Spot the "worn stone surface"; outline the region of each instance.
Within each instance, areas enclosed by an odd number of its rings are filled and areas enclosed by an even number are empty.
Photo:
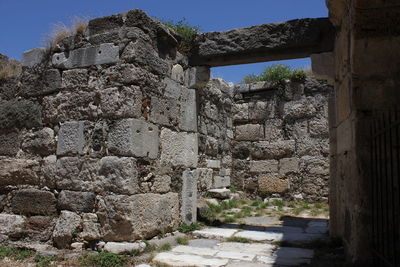
[[[213,180],[213,170],[209,168],[197,168],[196,170],[198,173],[198,184],[197,186],[199,191],[204,191],[210,189],[211,189]]]
[[[289,189],[289,185],[288,181],[283,179],[279,176],[275,174],[265,174],[267,175],[260,176],[258,179],[258,183],[259,189],[267,192],[276,193],[281,193],[286,191]]]
[[[301,118],[310,117],[316,113],[316,110],[312,103],[308,100],[300,100],[298,101],[286,102],[284,105],[283,109],[284,115],[284,119],[296,119]]]
[[[246,124],[248,125],[244,125],[236,126],[235,133],[235,140],[242,141],[252,141],[263,140],[264,138],[264,129],[263,125],[255,124]]]
[[[58,197],[58,208],[62,210],[68,210],[76,212],[92,212],[94,208],[95,200],[95,195],[94,193],[86,192],[81,192],[65,190],[61,191]]]
[[[274,173],[278,171],[278,161],[276,160],[262,160],[260,161],[250,161],[250,172],[259,173],[272,172]]]
[[[83,88],[87,86],[89,77],[88,74],[88,70],[84,69],[71,69],[73,70],[69,70],[63,71],[62,76],[62,87],[67,88]]]
[[[82,214],[82,220],[81,224],[82,228],[82,232],[78,235],[85,240],[92,241],[96,240],[100,240],[102,236],[100,230],[100,224],[99,224],[97,215],[94,213],[84,213],[86,214]]]
[[[123,18],[121,14],[116,14],[118,15],[113,15],[94,19],[90,20],[88,24],[88,30],[90,35],[92,35],[110,31],[114,29],[119,28],[123,25]]]
[[[23,184],[30,185],[35,185],[39,184],[39,176],[40,166],[38,161],[34,160],[13,159],[13,158],[0,157],[0,186],[17,185]]]
[[[17,191],[11,201],[11,207],[13,212],[17,214],[32,215],[52,215],[57,212],[56,203],[56,199],[53,193],[47,191],[43,191],[35,189],[22,189]]]
[[[13,99],[9,101],[0,100],[0,129],[19,128],[29,128],[38,127],[42,125],[42,107],[39,103],[24,99]]]
[[[62,249],[69,248],[73,238],[73,234],[80,225],[81,221],[81,217],[75,213],[68,211],[61,211],[61,213],[56,223],[53,233],[53,242],[56,247]]]
[[[104,247],[104,251],[113,253],[118,254],[120,254],[135,253],[144,251],[146,244],[143,242],[132,243],[126,242],[107,242]]]
[[[128,86],[130,87],[112,88],[106,88],[100,92],[100,103],[99,107],[101,111],[102,117],[113,118],[123,118],[130,117],[139,118],[142,114],[141,110],[142,106],[142,93],[139,87],[135,86]]]
[[[198,141],[196,133],[191,133],[175,132],[170,130],[166,128],[163,128],[160,135],[161,143],[161,162],[164,164],[169,164],[173,166],[197,167],[198,159]]]
[[[46,48],[34,48],[30,50],[24,52],[22,58],[22,66],[27,67],[34,67],[41,64],[42,63],[44,63],[47,53],[48,52]]]
[[[7,214],[0,214],[0,234],[5,234],[5,235],[17,233],[22,231],[24,227],[26,220],[24,216]]]
[[[159,129],[156,125],[137,119],[124,119],[116,122],[111,128],[108,137],[108,147],[110,151],[118,155],[125,156],[129,156],[146,157],[154,159],[158,156],[158,152],[159,140],[158,142]]]
[[[333,51],[334,37],[334,28],[326,17],[318,19],[301,19],[278,23],[266,24],[245,28],[241,28],[229,31],[206,33],[199,36],[197,40],[199,51],[197,55],[192,56],[191,63],[195,65],[221,66],[228,65],[251,63],[274,60],[307,57],[314,53],[328,52]]]
[[[68,69],[87,66],[105,64],[119,62],[119,47],[111,43],[106,43],[95,46],[83,48],[70,51],[68,55],[64,53],[57,53],[52,56],[52,63],[55,67],[59,68]]]
[[[183,221],[189,224],[197,221],[197,190],[198,172],[195,170],[191,171],[190,169],[186,169],[182,175],[182,184],[181,217]]]
[[[55,153],[56,149],[56,143],[55,139],[54,132],[51,128],[46,127],[40,130],[30,132],[24,135],[24,138],[22,144],[22,148],[26,151],[38,154],[42,156],[47,156],[53,153]]]
[[[213,180],[212,188],[222,188],[229,187],[231,185],[231,181],[230,176],[215,176],[214,175]]]
[[[162,195],[148,193],[150,194],[141,194],[129,196],[117,195],[105,197],[100,200],[99,205],[98,215],[105,241],[132,241],[138,239],[147,239],[167,230],[177,228],[179,224],[179,201],[177,193],[169,193]]]
[[[179,117],[179,107],[177,101],[173,99],[167,98],[160,99],[156,97],[152,97],[151,100],[150,115],[149,120],[152,122],[157,124],[169,126],[176,125]]]
[[[255,146],[251,152],[252,156],[256,159],[278,159],[283,157],[292,155],[294,153],[295,149],[295,144],[294,140],[281,140],[283,141],[269,142],[261,141],[257,143],[254,144]]]
[[[20,143],[21,141],[19,132],[7,132],[9,133],[4,133],[0,134],[0,148],[1,146],[0,156],[15,156],[18,152],[20,148]]]
[[[189,87],[190,88],[198,89],[203,87],[207,84],[210,79],[210,68],[205,66],[198,66],[190,68],[185,72],[185,85]]]
[[[279,160],[279,174],[285,175],[289,173],[298,173],[299,171],[299,166],[300,160],[297,158],[284,158]]]
[[[85,125],[84,121],[74,121],[72,122],[67,122],[62,124],[59,131],[58,136],[57,149],[56,154],[59,156],[71,155],[75,155],[82,154],[85,143],[84,129]]]

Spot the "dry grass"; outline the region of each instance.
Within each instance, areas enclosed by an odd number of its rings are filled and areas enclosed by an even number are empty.
[[[84,35],[88,25],[88,20],[87,18],[79,17],[73,17],[71,20],[70,26],[68,26],[63,23],[57,23],[52,25],[50,33],[45,37],[45,42],[48,47],[52,48],[54,47],[64,39],[71,36],[78,35]]]
[[[4,65],[0,66],[0,80],[12,77],[17,76],[21,73],[21,67],[17,60],[8,60]]]

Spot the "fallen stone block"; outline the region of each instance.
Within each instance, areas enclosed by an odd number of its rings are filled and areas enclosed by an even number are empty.
[[[118,254],[128,254],[132,253],[143,252],[147,245],[143,242],[130,243],[128,242],[107,242],[104,247],[104,251],[113,253]]]

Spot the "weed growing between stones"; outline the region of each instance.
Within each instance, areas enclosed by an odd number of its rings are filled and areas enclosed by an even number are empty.
[[[246,238],[242,237],[238,237],[232,236],[234,237],[230,237],[225,240],[228,242],[232,242],[247,243],[252,243],[253,241],[253,240]]]
[[[36,266],[39,267],[47,267],[51,266],[53,262],[57,261],[59,259],[55,256],[50,256],[46,257],[39,254],[37,254],[34,258],[35,263],[36,261]]]
[[[308,74],[303,70],[292,70],[289,66],[282,64],[276,64],[265,68],[265,69],[260,75],[251,74],[244,77],[243,80],[244,83],[250,83],[262,81],[267,81],[276,83],[280,84],[284,83],[288,80],[294,82],[304,82]]]
[[[189,242],[187,237],[177,237],[176,240],[178,244],[183,245],[188,245]]]
[[[97,254],[86,255],[79,257],[79,261],[82,266],[93,267],[121,267],[125,265],[127,261],[127,258],[122,256],[117,255],[113,253],[103,252],[101,252]]]
[[[196,37],[200,32],[200,27],[198,26],[193,26],[188,23],[184,17],[183,19],[177,22],[171,21],[162,21],[165,25],[173,30],[182,38],[179,43],[178,50],[182,53],[189,56],[191,52]]]
[[[184,223],[181,224],[178,230],[183,233],[187,233],[192,232],[198,230],[200,230],[202,226],[202,224],[198,222],[192,223],[193,224],[188,224],[184,222]]]
[[[34,252],[30,250],[25,250],[16,248],[12,248],[4,246],[0,246],[0,260],[4,259],[6,257],[11,258],[15,260],[22,260],[30,257],[34,255]]]
[[[157,250],[161,252],[164,251],[168,251],[172,249],[172,248],[171,244],[167,243],[165,244],[164,244]]]

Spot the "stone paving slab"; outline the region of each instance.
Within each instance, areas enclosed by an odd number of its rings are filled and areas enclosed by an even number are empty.
[[[213,266],[217,267],[226,265],[229,261],[228,259],[212,258],[208,258],[196,255],[184,254],[178,254],[170,252],[164,252],[157,254],[153,260],[153,262],[161,264],[165,264],[176,267],[186,267],[190,266],[197,267],[206,267]]]
[[[251,231],[242,231],[237,233],[233,236],[238,237],[240,237],[245,238],[256,241],[278,241],[282,240],[284,235],[283,233],[273,232],[252,231]]]
[[[236,260],[247,261],[252,261],[257,256],[254,254],[245,253],[234,251],[219,251],[215,256],[220,258],[224,258]]]
[[[272,255],[274,249],[276,249],[276,246],[274,245],[262,243],[249,243],[227,242],[222,242],[213,247],[217,250],[224,251],[240,252],[244,252],[253,254],[269,256]]]
[[[220,242],[219,240],[209,239],[204,239],[200,238],[202,239],[195,239],[189,240],[189,241],[188,245],[193,247],[208,248],[213,248],[216,244]]]
[[[237,262],[232,262],[225,266],[228,267],[271,267],[275,265],[273,264],[267,264],[258,262],[258,263],[251,262],[235,261]]]
[[[206,229],[194,231],[193,233],[195,236],[199,236],[207,238],[228,238],[234,235],[239,230],[235,229],[215,228],[206,228]]]
[[[219,251],[214,249],[208,248],[201,248],[197,247],[185,246],[181,245],[176,247],[171,250],[172,252],[181,253],[191,254],[203,256],[215,256]]]

